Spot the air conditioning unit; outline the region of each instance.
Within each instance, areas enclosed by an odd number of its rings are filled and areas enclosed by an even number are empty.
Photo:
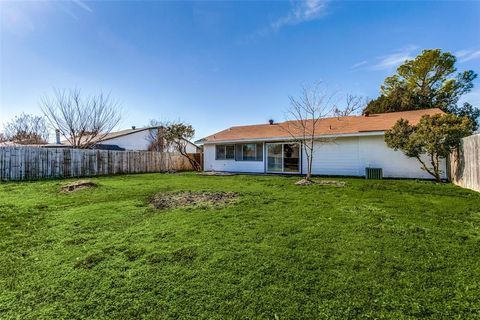
[[[366,179],[382,179],[383,177],[383,169],[381,168],[367,168],[369,167],[365,168],[365,175]]]

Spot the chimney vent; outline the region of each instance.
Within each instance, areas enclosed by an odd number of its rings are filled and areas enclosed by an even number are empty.
[[[133,126],[131,127],[133,131],[134,130],[136,129],[136,126]]]
[[[58,129],[55,130],[56,138],[56,144],[61,144],[60,135],[60,130]]]
[[[270,125],[273,125],[274,124],[274,120],[273,119],[269,119],[269,121],[268,121]]]

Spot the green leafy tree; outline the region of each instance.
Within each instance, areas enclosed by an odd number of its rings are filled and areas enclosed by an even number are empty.
[[[171,148],[178,152],[183,156],[186,157],[192,166],[196,171],[201,171],[201,164],[192,156],[188,154],[186,148],[189,140],[193,139],[195,132],[194,128],[191,125],[180,122],[176,123],[172,123],[165,126],[163,130],[163,136],[165,140],[167,150]]]
[[[445,112],[468,117],[474,122],[476,129],[476,121],[480,114],[480,110],[467,103],[463,105],[458,105],[459,100],[462,95],[471,91],[473,87],[473,82],[477,75],[474,71],[470,70],[457,73],[455,56],[448,52],[443,52],[439,49],[425,50],[413,60],[408,60],[397,68],[397,74],[386,78],[381,88],[381,94],[378,98],[370,101],[363,113],[379,113],[414,110],[433,108],[439,108]]]
[[[385,133],[385,141],[387,145],[395,150],[401,150],[406,156],[415,158],[421,163],[421,168],[434,177],[437,182],[441,181],[442,170],[440,168],[440,160],[449,156],[452,151],[456,150],[459,146],[462,138],[472,133],[472,121],[467,117],[461,117],[451,114],[437,114],[432,116],[426,115],[422,117],[417,125],[411,125],[407,120],[401,119],[392,128]]]

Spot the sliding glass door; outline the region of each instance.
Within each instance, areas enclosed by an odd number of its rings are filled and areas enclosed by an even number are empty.
[[[290,144],[284,143],[270,143],[266,145],[267,149],[267,172],[300,173],[300,149],[299,144],[295,143]]]
[[[282,172],[283,170],[283,159],[282,155],[283,153],[282,148],[282,144],[276,143],[274,144],[267,144],[267,171],[270,172]]]
[[[298,173],[300,168],[300,158],[299,145],[295,143],[296,144],[283,144],[283,154],[284,172],[287,172]]]

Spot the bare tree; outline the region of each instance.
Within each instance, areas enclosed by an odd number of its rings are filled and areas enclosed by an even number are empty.
[[[5,135],[5,134],[0,132],[0,143],[7,141],[7,139]]]
[[[87,96],[83,96],[79,89],[63,90],[56,89],[53,98],[45,97],[41,100],[40,105],[43,112],[52,127],[59,130],[60,132],[74,148],[90,148],[101,140],[117,126],[121,118],[121,112],[118,103],[111,98],[109,94],[100,93],[96,95]]]
[[[313,158],[314,154],[314,148],[315,144],[329,143],[333,142],[333,138],[319,137],[318,132],[320,128],[322,119],[333,116],[336,104],[336,93],[330,93],[320,82],[310,86],[303,86],[300,96],[296,98],[290,96],[290,106],[287,112],[287,120],[282,126],[290,135],[294,140],[301,144],[306,157],[307,171],[305,179],[308,181],[311,179]]]
[[[347,94],[344,101],[340,101],[345,104],[342,108],[337,106],[334,108],[333,115],[338,117],[345,116],[356,115],[360,114],[363,109],[365,108],[369,101],[367,97]]]
[[[43,144],[48,143],[49,133],[45,119],[43,117],[26,114],[22,113],[21,115],[17,116],[12,120],[5,125],[4,128],[5,133],[4,135],[4,139],[10,141],[20,144]]]
[[[166,145],[169,150],[171,148],[182,155],[182,156],[186,157],[192,166],[196,171],[201,171],[201,165],[192,155],[188,154],[186,148],[190,140],[194,137],[195,131],[191,125],[185,123],[179,122],[171,123],[164,128],[164,136],[166,143]]]
[[[151,151],[163,152],[169,148],[166,148],[166,143],[164,135],[164,129],[169,125],[155,119],[151,119],[147,127],[149,127],[147,139],[149,143],[148,150]]]

